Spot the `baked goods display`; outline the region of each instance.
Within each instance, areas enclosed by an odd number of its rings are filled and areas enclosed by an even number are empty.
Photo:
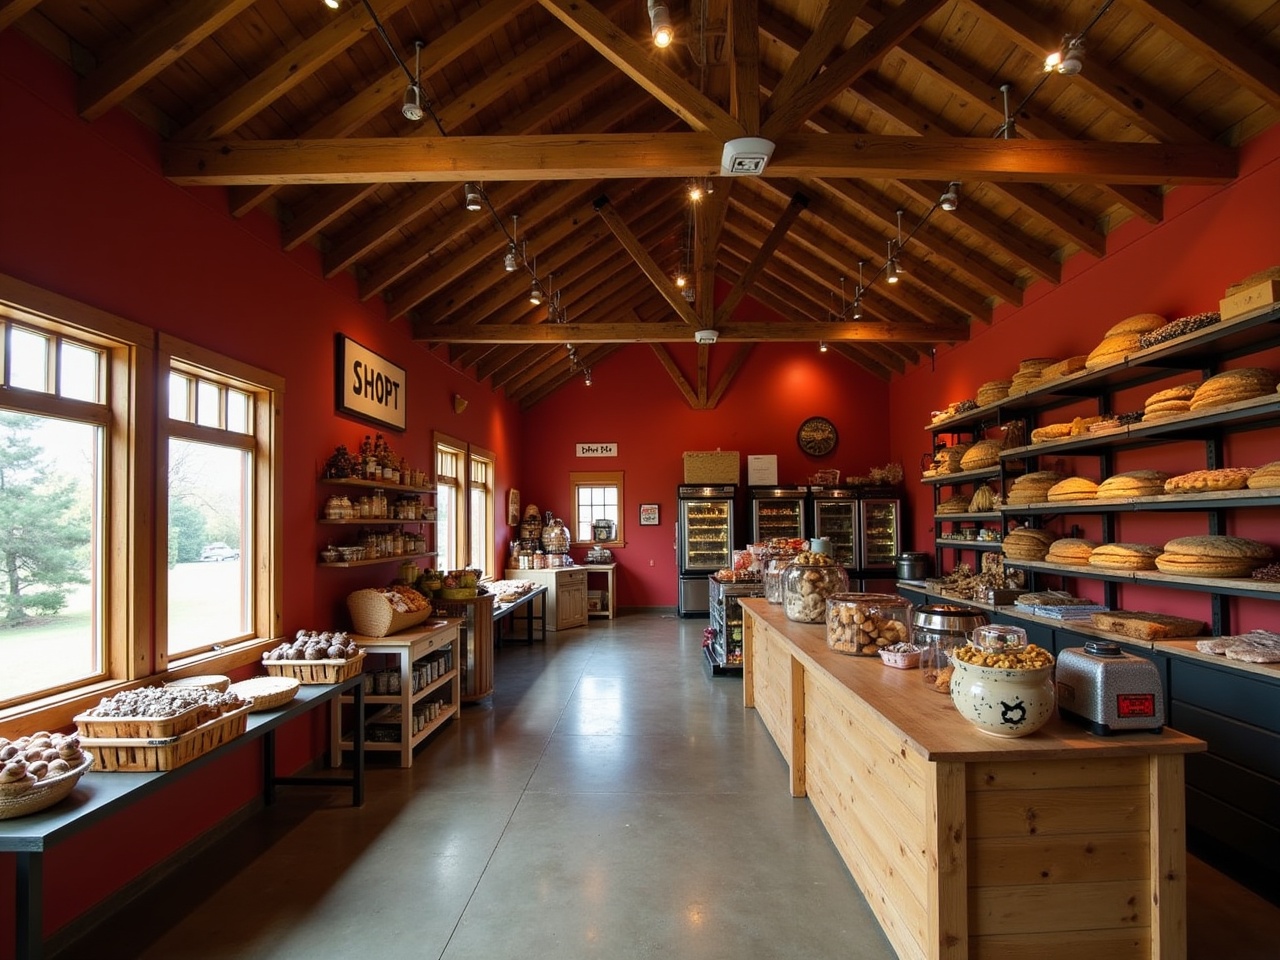
[[[1044,558],[1046,562],[1073,565],[1087,565],[1092,552],[1098,545],[1093,541],[1081,538],[1061,538],[1052,542]]]
[[[1161,390],[1148,397],[1144,403],[1143,421],[1154,421],[1185,414],[1190,412],[1192,400],[1200,384],[1196,382],[1179,385]]]
[[[1080,371],[1085,369],[1087,355],[1077,355],[1051,364],[1040,371],[1040,383],[1044,384]]]
[[[1247,482],[1247,488],[1252,489],[1269,489],[1280,488],[1280,461],[1272,461],[1255,469]]]
[[[1109,570],[1132,571],[1156,569],[1156,559],[1162,552],[1159,547],[1147,544],[1121,542],[1100,545],[1092,551],[1088,562],[1090,566]]]
[[[1280,563],[1273,562],[1257,568],[1252,571],[1251,578],[1259,581],[1280,583]]]
[[[1106,611],[1092,613],[1090,617],[1092,624],[1099,629],[1135,639],[1149,641],[1160,639],[1180,638],[1197,636],[1205,630],[1206,625],[1203,621],[1159,613],[1139,611]]]
[[[86,758],[81,748],[79,735],[40,732],[10,740],[0,736],[0,798],[10,798],[25,794],[41,782],[65,775],[85,764]]]
[[[939,503],[935,508],[935,514],[940,515],[961,514],[969,512],[970,499],[962,493],[958,493]]]
[[[968,512],[975,513],[983,513],[995,510],[999,503],[999,497],[991,487],[985,484],[979,484],[975,489],[968,505]]]
[[[1000,457],[1001,442],[989,439],[976,442],[962,455],[960,463],[963,471],[982,469],[998,465]]]
[[[1153,496],[1163,492],[1165,483],[1169,478],[1169,473],[1153,470],[1135,470],[1113,475],[1099,484],[1095,499],[1114,499]]]
[[[1043,561],[1057,536],[1045,530],[1026,527],[1018,527],[1006,534],[1003,540],[1002,550],[1009,559],[1017,561]]]
[[[857,656],[877,656],[882,649],[897,645],[910,645],[910,628],[911,604],[897,595],[864,594],[835,595],[827,600],[826,637],[829,649]]]
[[[1166,322],[1163,316],[1153,313],[1139,313],[1116,323],[1105,332],[1104,338],[1129,334],[1144,334],[1156,331],[1163,327]]]
[[[1162,573],[1187,576],[1217,578],[1247,577],[1255,569],[1273,558],[1275,554],[1271,547],[1258,541],[1240,537],[1217,535],[1178,537],[1167,542],[1164,551],[1156,557],[1156,566]]]
[[[798,622],[821,623],[826,615],[826,602],[828,598],[848,591],[848,577],[843,567],[837,564],[831,555],[802,551],[783,570],[782,579],[784,612],[789,619]]]
[[[1054,440],[1067,438],[1071,435],[1072,425],[1069,421],[1049,424],[1035,428],[1031,432],[1031,440],[1033,444],[1048,442]]]
[[[1199,470],[1171,477],[1164,484],[1165,492],[1170,494],[1221,491],[1244,489],[1255,470],[1248,467],[1235,467],[1210,470]]]
[[[1011,379],[1009,396],[1016,396],[1026,392],[1041,382],[1043,370],[1057,362],[1055,358],[1030,358],[1020,362],[1018,370]]]
[[[1024,475],[1016,479],[1007,492],[1006,501],[1008,505],[1022,505],[1046,502],[1048,490],[1064,478],[1061,474],[1053,471],[1035,471]]]
[[[929,585],[945,596],[960,599],[979,599],[996,590],[1021,589],[1026,581],[1022,571],[1005,567],[1002,556],[996,553],[987,553],[981,557],[981,571],[975,574],[966,562],[957,563],[952,572],[940,578],[930,580]]]
[[[316,661],[325,659],[342,660],[358,656],[359,648],[345,632],[316,632],[304,630],[298,630],[293,642],[285,641],[263,654],[263,661],[276,661],[301,660]]]
[[[1148,331],[1146,327],[1136,327],[1132,329],[1120,329],[1131,321],[1124,321],[1115,326],[1108,332],[1100,343],[1086,356],[1086,368],[1092,370],[1112,365],[1123,361],[1129,354],[1138,352],[1141,348],[1140,341],[1141,334]],[[1155,315],[1141,315],[1130,320],[1137,321],[1142,317]]]
[[[1093,500],[1097,497],[1098,484],[1089,478],[1076,476],[1066,478],[1049,487],[1046,494],[1047,502],[1063,502]]]
[[[1265,396],[1274,392],[1280,379],[1275,372],[1267,368],[1239,368],[1223,372],[1209,378],[1200,385],[1191,401],[1190,408],[1192,412],[1224,406],[1234,403]]]
[[[1144,349],[1158,345],[1221,322],[1221,314],[1217,311],[1201,313],[1176,319],[1151,331],[1142,333],[1140,337],[1140,346]]]
[[[1200,652],[1221,655],[1237,661],[1256,663],[1280,663],[1280,634],[1268,630],[1258,629],[1239,635],[1219,637],[1197,641],[1196,646]]]
[[[245,707],[245,702],[236,694],[209,688],[178,686],[150,686],[117,692],[75,718],[82,727],[92,725],[91,721],[102,718],[117,722],[121,720],[167,720],[192,714],[190,726],[194,727],[222,714]]]
[[[992,380],[980,385],[976,393],[976,401],[979,406],[985,406],[1006,398],[1012,384],[1012,380]]]
[[[1140,422],[1144,419],[1144,411],[1129,411],[1104,417],[1089,426],[1089,432],[1093,434],[1116,429]]]

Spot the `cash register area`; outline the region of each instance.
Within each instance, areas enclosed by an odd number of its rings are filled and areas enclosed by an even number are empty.
[[[546,642],[506,644],[496,653],[494,693],[422,746],[409,770],[371,759],[365,806],[354,809],[341,789],[320,804],[312,791],[285,791],[275,806],[249,816],[55,956],[91,960],[230,958],[310,960],[356,956],[453,960],[699,958],[895,960],[892,950],[807,801],[789,797],[787,767],[754,711],[744,709],[739,676],[713,676],[701,651],[704,622],[647,612],[548,635]],[[1280,939],[1280,908],[1194,856],[1189,857],[1188,942],[1190,960],[1275,960]]]

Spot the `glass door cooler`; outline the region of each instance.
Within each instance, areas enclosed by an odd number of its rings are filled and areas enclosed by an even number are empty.
[[[742,597],[763,597],[763,584],[759,581],[724,583],[713,576],[709,578],[711,624],[708,638],[703,648],[714,675],[740,672],[743,667],[743,614],[739,604]]]
[[[678,612],[681,617],[708,616],[710,611],[709,574],[732,567],[733,521],[736,487],[732,485],[717,486],[679,486],[678,491],[676,545],[679,574]]]
[[[752,543],[759,543],[774,538],[808,538],[805,507],[807,487],[752,487],[750,493],[751,499]]]
[[[862,522],[861,553],[861,570],[874,572],[894,569],[896,556],[901,552],[901,500],[895,498],[861,499]]]
[[[829,488],[812,491],[813,517],[813,537],[826,538],[829,543],[829,552],[838,562],[852,572],[861,566],[861,545],[859,504],[855,491],[848,489]]]

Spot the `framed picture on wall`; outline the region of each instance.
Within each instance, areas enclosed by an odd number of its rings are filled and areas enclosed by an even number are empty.
[[[520,504],[520,494],[517,489],[513,488],[509,491],[508,500],[508,525],[515,526],[519,525],[521,519]]]
[[[640,504],[639,511],[639,524],[645,526],[659,525],[659,505],[655,503]]]

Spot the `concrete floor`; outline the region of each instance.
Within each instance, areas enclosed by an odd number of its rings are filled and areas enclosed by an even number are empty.
[[[704,622],[646,613],[550,636],[545,645],[508,644],[497,652],[495,694],[420,748],[409,771],[374,762],[363,809],[349,808],[345,791],[284,790],[276,806],[252,817],[217,845],[59,954],[59,960],[242,958],[290,960],[356,957],[475,960],[608,958],[752,958],[892,960],[893,953],[808,803],[788,797],[786,767],[754,712],[742,709],[740,678],[711,676],[699,651]],[[1273,959],[1280,910],[1194,861],[1190,917],[1190,960]]]

